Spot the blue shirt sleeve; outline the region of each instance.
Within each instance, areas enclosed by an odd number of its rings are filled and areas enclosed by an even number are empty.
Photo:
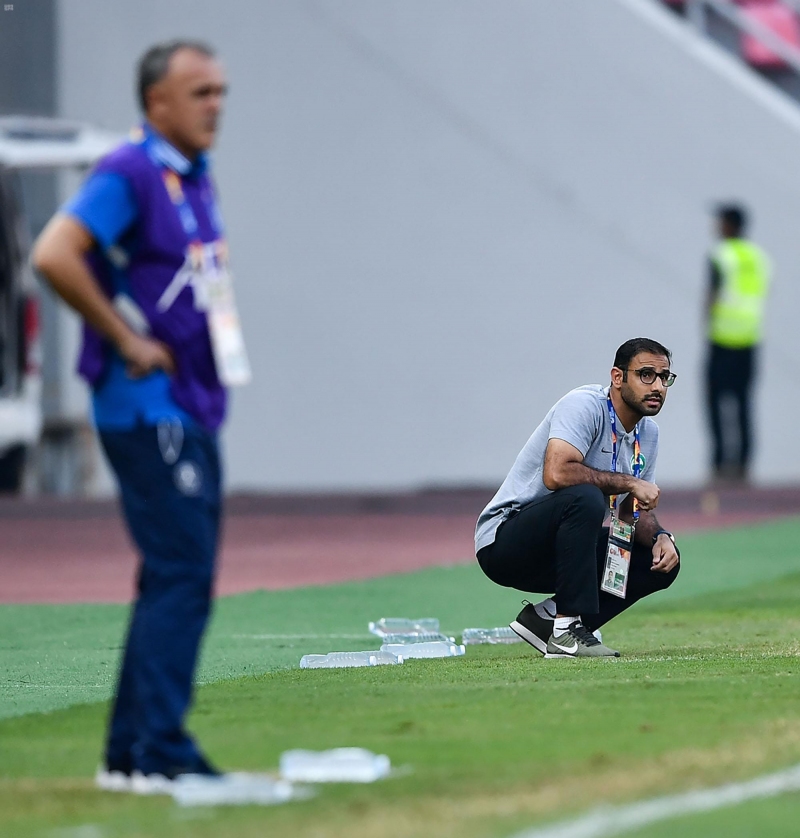
[[[132,189],[127,179],[123,176],[114,172],[100,172],[91,175],[81,188],[62,208],[62,212],[72,216],[88,230],[104,250],[117,242],[122,234],[131,226],[138,216],[138,211]]]

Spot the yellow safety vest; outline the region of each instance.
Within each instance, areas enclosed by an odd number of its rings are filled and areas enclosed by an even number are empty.
[[[709,337],[713,343],[726,348],[748,348],[759,343],[762,336],[762,325],[769,280],[769,265],[766,256],[756,245],[741,239],[726,239],[720,243],[712,257],[721,277],[721,284],[711,308]]]

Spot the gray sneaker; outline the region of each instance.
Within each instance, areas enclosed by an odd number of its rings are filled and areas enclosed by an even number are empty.
[[[565,632],[557,637],[551,635],[547,644],[545,658],[607,657],[619,657],[619,652],[604,645],[577,619]]]

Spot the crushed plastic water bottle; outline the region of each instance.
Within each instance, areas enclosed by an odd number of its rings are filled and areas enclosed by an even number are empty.
[[[503,626],[490,629],[478,628],[468,628],[463,630],[462,635],[462,641],[464,645],[494,644],[509,644],[523,642],[521,638],[508,626]],[[600,629],[593,631],[593,635],[602,643],[602,634]]]
[[[433,642],[437,641],[455,643],[455,638],[439,633],[425,632],[411,634],[403,633],[386,634],[382,639],[385,644],[407,644],[425,642]]]
[[[360,748],[339,748],[326,751],[294,750],[284,752],[280,758],[280,773],[285,780],[316,783],[331,782],[372,782],[389,775],[391,768],[389,757],[385,755],[377,755],[368,750]]]
[[[508,625],[489,629],[479,628],[468,628],[463,630],[462,637],[462,642],[466,645],[491,644],[507,644],[524,642]]]
[[[355,652],[332,652],[324,655],[316,654],[304,655],[300,661],[300,668],[314,669],[319,668],[340,668],[359,667],[383,665],[402,664],[405,655],[387,652],[383,650]]]
[[[427,642],[404,644],[383,644],[381,650],[392,654],[401,655],[406,659],[415,658],[436,658],[461,656],[465,654],[465,646],[452,643],[448,641]]]
[[[440,633],[439,619],[434,618],[420,618],[416,619],[402,618],[382,618],[376,622],[369,622],[368,627],[370,632],[382,638],[390,634],[401,634]]]
[[[180,777],[172,784],[171,794],[179,805],[190,806],[241,805],[251,804],[272,805],[286,802],[293,799],[309,797],[312,792],[307,789],[297,789],[285,780],[275,780],[262,775],[233,772],[216,777],[197,775],[187,775]]]

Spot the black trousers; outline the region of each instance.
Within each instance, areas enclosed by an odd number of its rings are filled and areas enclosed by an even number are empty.
[[[600,591],[600,584],[608,538],[608,528],[602,527],[608,502],[598,487],[579,485],[556,491],[514,511],[498,530],[495,542],[481,549],[477,556],[481,569],[495,583],[527,592],[554,594],[559,612],[569,616],[580,615],[584,624],[592,630],[600,627],[643,597],[670,586],[678,574],[679,565],[668,573],[652,572],[652,549],[649,545],[633,544],[626,597],[622,599]]]
[[[719,472],[730,466],[740,475],[744,476],[750,463],[752,447],[752,387],[755,375],[756,348],[730,349],[710,344],[706,375],[707,408],[712,438],[712,460],[715,471]],[[728,417],[723,417],[723,404],[727,399],[734,406]]]

